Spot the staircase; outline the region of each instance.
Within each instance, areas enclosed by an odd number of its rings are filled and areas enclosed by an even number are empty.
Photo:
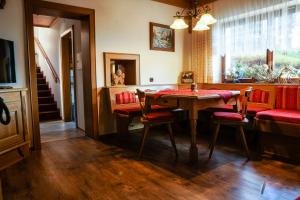
[[[39,115],[40,121],[48,121],[61,120],[60,113],[59,109],[57,108],[57,104],[55,100],[54,99],[54,95],[52,94],[48,84],[44,75],[39,66],[36,69],[37,79],[38,95]]]

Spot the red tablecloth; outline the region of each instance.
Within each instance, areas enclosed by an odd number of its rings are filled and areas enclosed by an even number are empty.
[[[195,91],[187,90],[164,90],[151,94],[154,98],[159,98],[165,95],[183,95],[196,96],[200,96],[216,94],[220,96],[224,101],[226,103],[233,97],[233,93],[227,90],[199,90]]]

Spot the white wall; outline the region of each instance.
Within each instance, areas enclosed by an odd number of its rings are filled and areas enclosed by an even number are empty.
[[[34,30],[34,34],[36,38],[38,38],[41,43],[55,70],[58,75],[60,76],[60,68],[59,55],[60,50],[59,47],[59,33],[56,29],[52,28],[45,28],[35,27]],[[38,66],[40,66],[42,71],[46,77],[46,79],[50,87],[55,100],[57,102],[58,108],[62,109],[61,108],[61,99],[60,84],[55,82],[54,77],[53,79],[52,73],[46,61],[40,52],[36,44],[35,49],[35,50],[37,54],[36,59]]]
[[[74,25],[74,31],[75,53],[76,55],[81,54],[81,24],[79,20],[63,19],[59,19],[57,23],[53,27],[49,28],[45,28],[37,27],[34,28],[35,35],[39,40],[53,65],[54,68],[61,80],[63,79],[61,74],[62,70],[61,61],[61,37],[64,32],[69,29]],[[82,67],[81,59],[76,58],[76,63],[75,67],[76,71],[76,87],[77,115],[78,127],[85,130],[84,113],[84,107],[82,81]],[[63,106],[62,101],[63,101],[61,93],[62,90],[60,81],[56,84],[52,76],[52,73],[48,66],[46,61],[38,50],[38,48],[36,48],[38,55],[38,62],[43,72],[46,77],[55,99],[61,112],[62,117]]]
[[[4,9],[0,9],[0,38],[8,40],[14,41],[15,60],[16,70],[16,83],[12,84],[0,84],[1,85],[9,85],[15,87],[26,87],[25,64],[25,34],[24,29],[25,31],[24,9],[23,0],[8,0]]]
[[[67,4],[95,9],[96,19],[96,43],[97,83],[98,87],[104,86],[104,75],[103,52],[108,52],[131,53],[140,54],[141,78],[141,84],[150,84],[149,77],[154,77],[154,84],[177,83],[178,77],[183,67],[184,62],[183,59],[184,49],[183,45],[184,41],[184,31],[176,31],[176,52],[151,51],[149,47],[149,22],[154,22],[164,24],[171,24],[176,11],[180,10],[179,8],[148,0],[65,0],[63,3]],[[62,3],[61,0],[50,0],[53,2]]]

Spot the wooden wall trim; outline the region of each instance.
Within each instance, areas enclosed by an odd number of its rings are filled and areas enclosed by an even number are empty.
[[[27,49],[26,54],[27,52],[27,67],[26,74],[28,75],[29,79],[29,84],[30,104],[32,132],[33,139],[32,144],[34,149],[40,149],[41,147],[40,136],[40,129],[35,127],[39,127],[39,117],[38,104],[37,83],[36,73],[35,60],[35,53],[34,40],[33,19],[33,11],[32,0],[24,0],[25,12],[25,17],[26,37],[26,41],[25,39]]]
[[[190,0],[151,0],[154,1],[166,4],[175,6],[183,8],[187,8],[192,6],[191,2],[193,1]],[[202,6],[213,2],[217,0],[200,0],[199,6]]]
[[[175,6],[183,8],[189,7],[190,5],[190,3],[188,1],[184,0],[152,0],[154,1],[166,4]]]

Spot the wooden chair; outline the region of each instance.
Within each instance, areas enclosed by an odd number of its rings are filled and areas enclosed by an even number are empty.
[[[146,93],[142,91],[138,89],[137,88],[137,93],[141,108],[142,114],[141,121],[144,125],[144,130],[140,147],[139,154],[139,158],[141,158],[145,142],[146,139],[149,132],[150,127],[161,125],[167,125],[168,130],[171,142],[175,152],[176,159],[177,161],[178,154],[173,134],[171,125],[173,122],[174,118],[172,112],[168,111],[160,111],[152,112],[151,109],[151,104],[150,99],[144,94]]]
[[[221,124],[222,125],[227,125],[236,127],[238,132],[239,132],[241,140],[245,150],[248,159],[250,159],[250,155],[246,139],[244,132],[244,126],[246,126],[249,122],[250,121],[246,118],[247,112],[247,104],[251,95],[252,91],[252,87],[249,88],[243,91],[241,91],[241,97],[242,109],[239,113],[239,111],[235,112],[214,112],[213,115],[213,123],[216,125],[211,144],[210,143],[210,148],[209,159],[212,156],[216,141],[217,140]]]

